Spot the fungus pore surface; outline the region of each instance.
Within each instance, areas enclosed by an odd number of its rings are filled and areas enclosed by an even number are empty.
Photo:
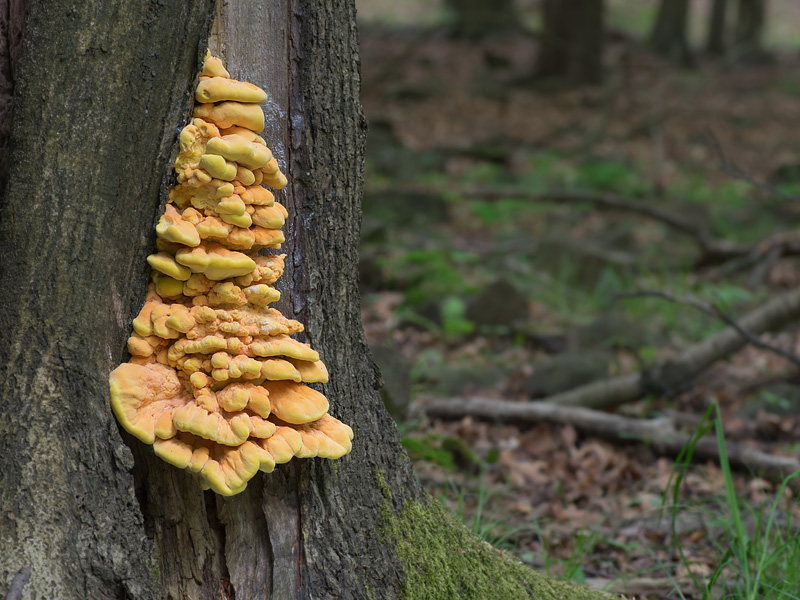
[[[279,248],[285,240],[280,229],[289,213],[263,185],[282,190],[288,182],[260,134],[264,120],[261,106],[267,93],[252,84],[232,80],[219,59],[207,55],[199,80],[193,121],[180,132],[180,151],[174,164],[178,181],[169,192],[169,202],[156,227],[157,251],[148,257],[152,281],[143,307],[133,322],[133,333],[127,344],[132,359],[110,373],[111,405],[118,420],[129,433],[153,448],[160,458],[197,476],[203,486],[223,495],[238,494],[259,470],[268,472],[296,457],[338,458],[351,451],[352,429],[328,414],[329,402],[323,394],[303,384],[328,382],[328,372],[315,350],[290,336],[304,330],[302,324],[267,306],[281,297],[273,285],[283,272],[285,255],[260,251]]]

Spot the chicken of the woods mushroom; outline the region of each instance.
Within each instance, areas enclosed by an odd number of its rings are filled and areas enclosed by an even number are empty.
[[[290,336],[304,330],[302,324],[267,306],[281,297],[273,285],[283,272],[285,255],[259,251],[279,248],[285,239],[280,229],[289,214],[265,186],[280,190],[288,184],[260,133],[264,127],[263,103],[268,95],[254,84],[232,80],[220,60],[208,54],[200,74],[193,119],[180,133],[180,151],[174,164],[178,183],[169,191],[169,202],[156,227],[157,251],[148,257],[152,281],[143,307],[133,322],[133,333],[127,342],[131,359],[110,374],[111,405],[122,427],[144,443],[153,445],[156,454],[168,463],[196,474],[204,487],[226,496],[240,493],[259,470],[267,472],[295,457],[339,458],[351,450],[352,428],[329,415],[327,397],[304,384],[328,382],[328,371],[315,350]]]

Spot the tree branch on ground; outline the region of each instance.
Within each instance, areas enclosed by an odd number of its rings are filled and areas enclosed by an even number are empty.
[[[735,320],[716,305],[707,303],[694,298],[681,298],[667,292],[655,290],[635,290],[615,294],[615,299],[620,299],[644,297],[652,297],[664,299],[671,302],[695,308],[721,320],[734,329],[743,337],[753,345],[760,348],[776,354],[792,362],[795,366],[800,367],[800,356],[792,352],[768,343],[752,332],[744,328]]]
[[[708,270],[705,274],[710,279],[719,279],[730,275],[738,271],[752,267],[753,271],[751,279],[756,278],[757,272],[763,265],[771,263],[784,256],[791,256],[800,254],[800,233],[793,230],[774,233],[756,244],[747,252],[738,256],[734,256],[716,267]]]
[[[798,198],[784,192],[776,187],[757,180],[729,161],[718,138],[712,129],[708,128],[705,132],[712,150],[717,154],[720,161],[720,170],[734,179],[747,183],[755,188],[789,201],[797,201]]]
[[[594,382],[545,398],[541,402],[565,406],[580,406],[598,409],[612,407],[639,400],[649,394],[669,395],[689,387],[692,380],[716,362],[729,356],[747,344],[749,340],[734,327],[730,326],[720,332],[687,348],[680,358],[649,365],[641,372],[624,375]],[[739,327],[756,335],[779,328],[800,316],[800,290],[792,290],[767,302],[738,320]]]
[[[441,399],[430,402],[423,407],[428,417],[457,420],[468,416],[484,420],[527,424],[543,422],[572,426],[587,433],[618,440],[632,440],[644,442],[658,454],[673,456],[679,455],[692,438],[694,434],[677,431],[670,418],[639,419],[610,414],[579,406],[560,406],[545,402],[519,402],[474,397]],[[775,456],[738,443],[727,443],[726,449],[731,465],[750,471],[769,481],[780,483],[788,476],[800,470],[800,461],[794,458]],[[713,434],[700,439],[695,446],[692,459],[698,461],[719,460],[719,448]],[[800,479],[793,479],[788,486],[795,491],[800,493]]]

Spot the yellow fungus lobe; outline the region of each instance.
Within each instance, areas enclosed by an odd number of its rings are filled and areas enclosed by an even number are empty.
[[[329,399],[305,384],[328,382],[328,371],[315,350],[290,336],[303,332],[303,325],[267,305],[281,298],[274,284],[283,273],[285,255],[260,255],[261,248],[278,248],[285,241],[281,229],[289,213],[262,184],[279,190],[289,183],[259,132],[265,127],[261,103],[266,102],[266,93],[253,84],[232,80],[219,59],[208,54],[200,74],[193,120],[180,133],[180,150],[174,165],[178,183],[169,190],[169,201],[156,227],[157,251],[148,256],[152,282],[127,344],[131,359],[110,373],[111,406],[122,427],[144,443],[153,445],[155,454],[170,464],[194,473],[203,488],[228,496],[239,493],[259,471],[268,472],[294,458],[338,458],[351,451],[352,428],[328,415]]]

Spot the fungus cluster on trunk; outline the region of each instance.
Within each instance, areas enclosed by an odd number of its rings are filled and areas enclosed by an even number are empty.
[[[200,76],[193,119],[180,133],[180,151],[175,163],[177,183],[169,192],[169,202],[156,227],[158,252],[148,257],[153,279],[143,308],[133,322],[134,333],[127,341],[131,359],[110,374],[111,406],[123,427],[142,442],[153,445],[156,454],[164,460],[198,475],[203,486],[225,496],[240,493],[259,470],[267,472],[295,457],[339,458],[351,450],[352,429],[328,414],[327,397],[303,383],[327,383],[328,371],[313,348],[290,337],[304,329],[302,324],[267,306],[281,297],[273,285],[283,272],[285,255],[262,253],[262,249],[278,249],[285,239],[280,229],[289,214],[265,186],[280,190],[288,184],[260,133],[265,126],[261,105],[268,98],[265,92],[253,84],[232,80],[219,59],[207,56]]]

